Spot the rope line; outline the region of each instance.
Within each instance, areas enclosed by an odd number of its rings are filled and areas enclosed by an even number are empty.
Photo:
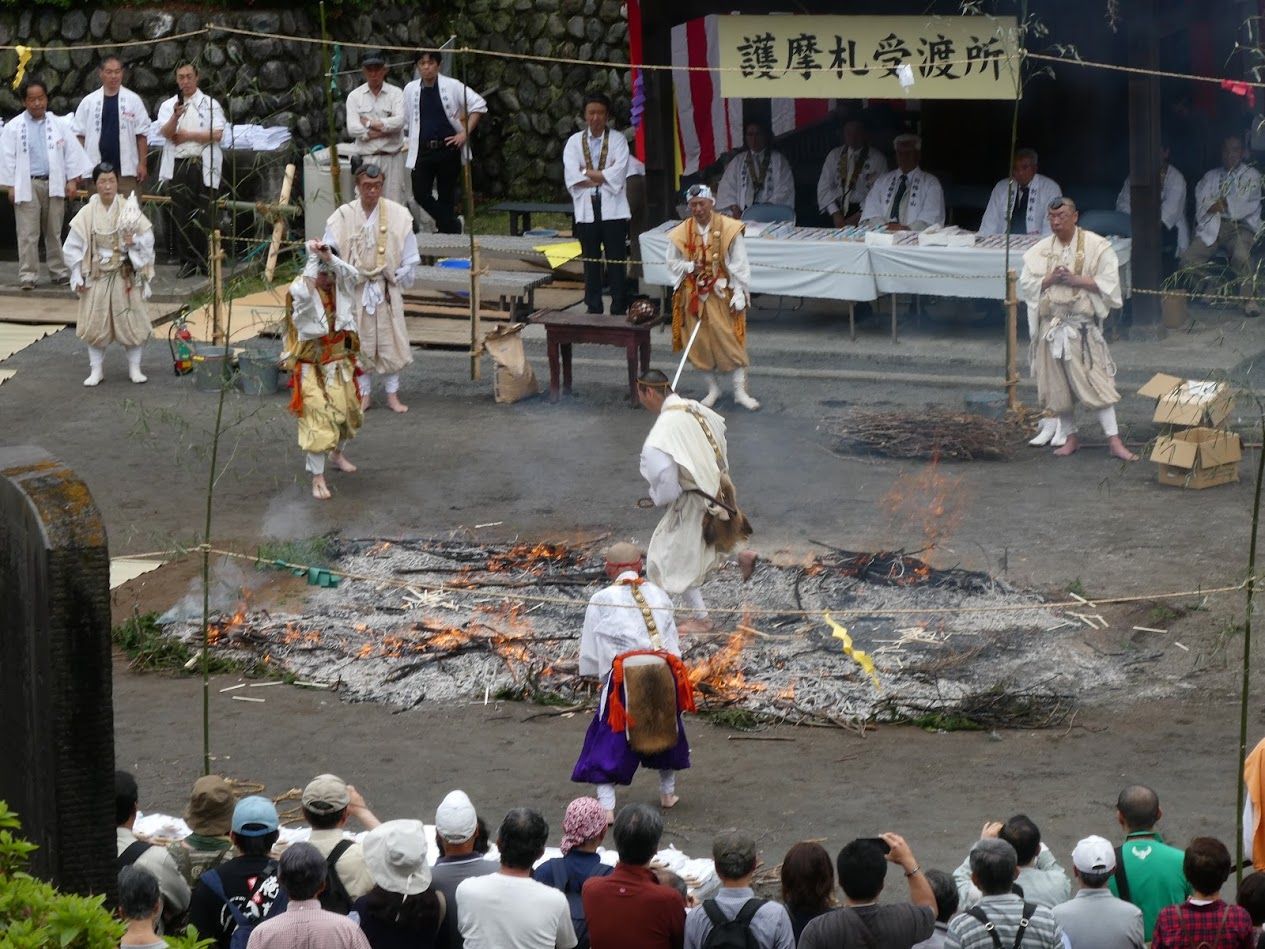
[[[1060,601],[1002,605],[913,608],[834,608],[815,610],[735,607],[707,607],[709,613],[739,616],[795,617],[824,620],[826,614],[841,616],[919,616],[1011,613],[1041,610],[1083,610],[1088,606],[1084,600],[1069,599]],[[483,588],[476,585],[450,585],[443,583],[427,583],[335,570],[329,572],[348,580],[391,586],[404,590],[423,591],[449,595],[471,595],[486,599],[581,607],[587,605],[587,600],[541,594],[497,592],[495,588]],[[1090,609],[1105,604],[1113,605],[1194,597],[1219,596],[1243,591],[1249,583],[1246,579],[1238,583],[1209,588],[1164,592],[1092,597]],[[195,547],[126,555],[130,558],[141,559],[202,552],[253,562],[257,565],[276,566],[304,573],[314,569],[330,568],[293,563],[202,544]],[[673,606],[672,613],[694,613],[693,607]],[[635,604],[610,604],[633,609],[641,609]]]

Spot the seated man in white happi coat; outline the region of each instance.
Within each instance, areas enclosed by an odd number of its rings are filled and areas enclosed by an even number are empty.
[[[1198,267],[1208,262],[1219,249],[1225,251],[1240,282],[1239,294],[1245,297],[1258,297],[1252,247],[1262,224],[1262,173],[1243,163],[1244,147],[1239,135],[1230,135],[1223,140],[1222,167],[1206,172],[1195,188],[1195,236],[1181,259],[1182,267]],[[1254,298],[1244,305],[1245,314],[1251,317],[1260,316],[1261,308]]]
[[[745,210],[755,204],[781,205],[795,208],[795,190],[791,166],[784,156],[770,148],[768,129],[759,121],[750,121],[744,125],[745,149],[737,153],[727,164],[716,192],[716,206],[723,214],[740,219]]]
[[[666,509],[649,542],[646,561],[648,579],[671,594],[679,595],[694,615],[680,625],[686,631],[711,628],[701,590],[706,577],[721,562],[721,553],[704,538],[704,516],[709,513],[726,518],[725,511],[698,492],[717,498],[720,492],[722,472],[728,468],[725,423],[722,416],[697,402],[683,398],[672,391],[667,377],[659,370],[649,370],[638,379],[638,395],[642,406],[658,416],[640,451],[640,473],[648,483],[650,499],[656,507]]]
[[[1121,399],[1114,384],[1116,369],[1100,327],[1112,309],[1123,306],[1118,259],[1109,241],[1077,226],[1078,214],[1072,199],[1059,197],[1048,210],[1052,232],[1024,254],[1019,290],[1027,306],[1032,343],[1030,360],[1042,408],[1056,415],[1065,444],[1053,451],[1056,456],[1071,456],[1079,447],[1073,411],[1078,403],[1096,411],[1112,455],[1124,461],[1137,461],[1119,437],[1114,405]]]
[[[1170,147],[1165,143],[1161,146],[1160,187],[1160,225],[1163,230],[1161,246],[1166,256],[1179,259],[1190,243],[1190,233],[1186,215],[1187,181],[1181,172],[1170,163]],[[1131,176],[1126,178],[1116,201],[1116,211],[1131,216],[1131,189],[1132,183]]]
[[[1048,235],[1050,231],[1048,212],[1050,204],[1061,195],[1061,187],[1051,179],[1038,173],[1038,155],[1034,149],[1025,148],[1015,151],[1011,176],[997,183],[992,192],[977,233],[984,235],[1014,234],[1019,235]]]
[[[413,360],[404,319],[402,290],[411,287],[420,258],[411,214],[406,207],[383,197],[384,173],[375,163],[362,164],[356,171],[357,197],[335,211],[328,220],[322,243],[337,247],[342,258],[359,272],[355,288],[356,322],[360,336],[360,362],[364,373],[358,379],[363,411],[370,407],[373,373],[383,376],[387,406],[399,414],[408,410],[398,397],[399,372]]]
[[[877,178],[867,197],[861,215],[863,224],[885,224],[889,231],[913,230],[921,231],[932,225],[942,225],[946,219],[942,186],[936,177],[919,168],[922,139],[915,134],[905,133],[892,140],[898,167]]]
[[[829,152],[824,161],[817,188],[818,207],[821,212],[830,216],[835,227],[857,224],[868,193],[877,179],[888,170],[887,161],[882,152],[868,143],[868,128],[861,118],[852,117],[845,120],[841,127],[843,144]]]

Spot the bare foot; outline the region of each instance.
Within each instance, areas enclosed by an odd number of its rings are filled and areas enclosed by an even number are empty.
[[[332,464],[340,470],[347,473],[353,473],[357,471],[357,467],[340,451],[335,451],[330,453],[329,459]]]
[[[737,557],[741,575],[744,581],[748,581],[753,575],[757,559],[755,551],[745,550],[739,553]]]
[[[1061,447],[1054,450],[1053,455],[1061,457],[1070,456],[1078,450],[1079,444],[1079,440],[1077,434],[1071,434],[1067,436],[1066,443]]]
[[[323,475],[314,475],[312,483],[312,492],[314,498],[322,500],[328,499],[332,496]]]
[[[371,407],[371,395],[367,393],[361,396],[361,405],[362,411],[368,411]]]
[[[408,411],[408,407],[401,402],[396,393],[388,393],[386,397],[387,406],[393,411],[397,413],[404,413]]]
[[[673,808],[679,801],[679,796],[674,794],[670,795],[665,794],[660,797],[661,808],[665,810]]]
[[[715,629],[714,625],[709,619],[689,618],[678,623],[678,630],[683,633],[691,634],[695,634],[711,632]]]
[[[1108,442],[1109,451],[1111,455],[1123,461],[1130,462],[1135,462],[1139,460],[1138,456],[1127,449],[1119,435],[1109,437]]]

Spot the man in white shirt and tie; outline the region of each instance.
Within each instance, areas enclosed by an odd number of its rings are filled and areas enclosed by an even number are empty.
[[[170,181],[171,209],[177,236],[177,251],[181,261],[179,276],[184,277],[208,273],[208,236],[212,226],[212,207],[221,181],[223,153],[220,143],[225,131],[225,117],[222,105],[200,90],[198,68],[192,63],[184,63],[175,70],[178,94],[164,101],[159,108],[157,122],[164,140],[159,172],[159,181]]]
[[[362,60],[362,73],[366,81],[348,94],[346,102],[346,126],[348,135],[354,139],[364,162],[377,164],[385,173],[385,198],[407,206],[409,189],[404,169],[404,147],[405,104],[403,89],[385,81],[387,70],[385,55],[379,51],[370,51]]]
[[[128,197],[145,182],[147,175],[148,132],[151,120],[144,103],[136,93],[122,85],[124,69],[121,59],[113,54],[102,58],[98,71],[102,86],[82,99],[75,113],[75,131],[87,154],[91,168],[102,162],[111,164],[117,171],[119,196]]]
[[[49,273],[55,285],[69,284],[69,271],[62,257],[61,240],[65,199],[76,195],[79,178],[90,172],[90,166],[69,122],[47,112],[47,88],[41,79],[33,77],[23,84],[21,92],[26,111],[5,125],[0,135],[0,186],[5,188],[13,204],[18,238],[19,282],[22,290],[33,290],[39,274],[39,239],[44,237]]]
[[[626,266],[628,233],[631,214],[626,191],[629,150],[623,135],[609,127],[610,100],[604,93],[596,92],[587,95],[584,104],[585,129],[572,135],[565,145],[563,154],[564,182],[573,199],[576,236],[580,242],[584,259],[585,303],[589,314],[603,314],[602,277],[604,259],[611,292],[611,315],[627,314]]]
[[[945,218],[945,212],[942,187],[938,179],[920,168],[921,138],[915,134],[905,133],[895,137],[893,143],[897,167],[878,178],[867,196],[861,215],[863,224],[885,224],[889,231],[915,230],[920,231],[932,225],[943,225]]]
[[[835,228],[856,224],[866,197],[877,178],[888,170],[886,156],[868,143],[868,130],[863,120],[857,117],[849,117],[841,125],[843,144],[829,152],[824,161],[818,185],[818,207],[821,212],[830,216]]]
[[[1061,196],[1061,188],[1056,182],[1038,173],[1038,157],[1035,149],[1023,148],[1015,151],[1011,176],[997,183],[992,192],[981,222],[978,233],[985,235],[1009,234],[1046,236],[1051,232],[1047,211],[1051,203]]]
[[[1182,267],[1196,267],[1207,263],[1219,249],[1229,254],[1231,265],[1241,282],[1240,295],[1257,296],[1251,251],[1261,220],[1262,181],[1260,171],[1243,164],[1244,146],[1239,135],[1230,135],[1223,140],[1222,167],[1206,172],[1195,188],[1195,236],[1181,259]],[[1243,307],[1247,316],[1260,316],[1261,308],[1257,300],[1251,300]]]

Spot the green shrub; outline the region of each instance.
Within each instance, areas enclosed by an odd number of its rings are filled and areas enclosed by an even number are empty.
[[[21,837],[18,816],[0,799],[0,945],[8,949],[117,949],[126,927],[104,907],[105,895],[83,896],[64,893],[23,871],[31,853],[38,849],[36,845]],[[171,949],[200,949],[212,945],[212,940],[198,939],[194,931],[190,936],[164,936]]]

